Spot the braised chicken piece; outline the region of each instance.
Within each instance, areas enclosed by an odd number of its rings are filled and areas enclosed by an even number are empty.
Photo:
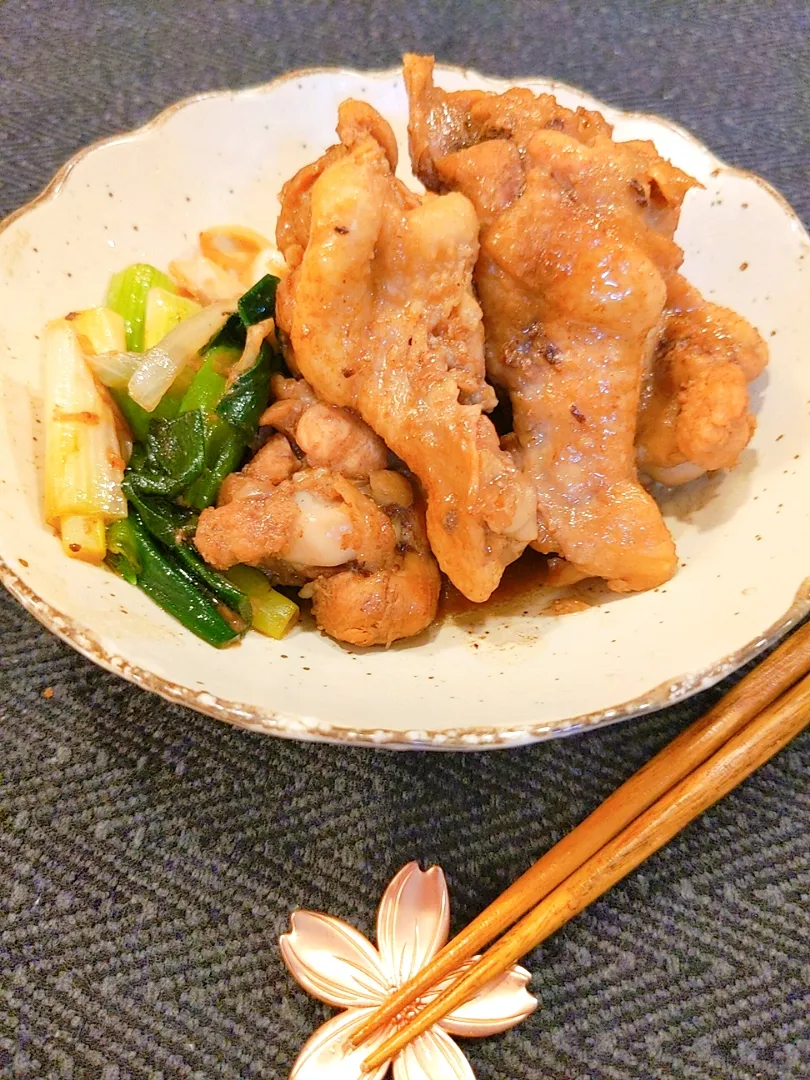
[[[273,428],[293,439],[298,422],[305,411],[319,400],[305,380],[298,378],[288,378],[276,372],[271,378],[271,395],[272,401],[260,418],[260,426]]]
[[[767,347],[757,331],[739,315],[706,301],[681,275],[671,277],[665,320],[642,399],[637,438],[638,468],[656,481],[672,486],[685,483],[708,471],[733,468],[755,430],[755,419],[750,410],[748,383],[761,374],[768,361]]]
[[[350,571],[319,577],[300,591],[302,596],[311,595],[314,613],[318,627],[333,638],[358,646],[389,645],[396,640],[414,636],[426,628],[435,618],[438,603],[440,579],[436,564],[425,547],[423,551],[405,551],[399,559],[388,567],[365,573]]]
[[[341,144],[295,176],[284,188],[276,240],[292,271],[279,288],[276,316],[291,361],[325,403],[355,410],[420,482],[427,502],[427,533],[440,567],[470,600],[485,601],[497,586],[504,568],[537,536],[535,493],[500,443],[487,413],[497,404],[492,388],[486,383],[481,312],[472,289],[472,269],[478,254],[478,221],[471,202],[459,193],[420,199],[395,179],[396,143],[387,123],[366,104],[349,101],[341,105],[338,127]],[[307,457],[319,452],[310,442]]]
[[[650,143],[614,143],[610,127],[598,113],[564,110],[553,97],[515,89],[501,95],[482,92],[445,93],[432,85],[433,59],[409,55],[404,64],[410,103],[410,149],[416,173],[431,190],[464,192],[473,202],[481,220],[481,250],[475,273],[485,324],[489,377],[509,391],[523,466],[535,485],[538,501],[538,549],[566,557],[582,574],[604,577],[615,591],[646,589],[669,579],[676,567],[675,547],[656,505],[637,480],[634,444],[642,378],[660,331],[669,280],[683,256],[673,237],[682,198],[693,181],[659,157]]]
[[[327,470],[302,470],[286,480],[276,484],[271,481],[233,485],[228,490],[225,503],[202,512],[196,536],[197,546],[208,562],[220,570],[242,562],[269,570],[290,583],[299,583],[326,568],[355,563],[365,569],[385,563],[395,550],[397,541],[389,520],[373,503],[348,480]],[[277,565],[281,562],[288,564],[289,572],[282,575]]]
[[[195,541],[204,559],[219,569],[246,562],[311,598],[318,627],[338,640],[361,646],[384,644],[422,632],[437,614],[441,568],[465,597],[481,603],[495,591],[505,567],[530,544],[550,556],[548,584],[598,576],[619,592],[654,588],[675,573],[676,550],[656,504],[637,474],[672,485],[736,463],[754,430],[747,385],[767,364],[767,349],[755,330],[734,313],[707,302],[679,273],[683,253],[674,238],[683,197],[695,182],[659,156],[650,142],[613,142],[611,126],[596,112],[563,109],[553,97],[524,91],[447,93],[433,86],[433,59],[409,56],[405,62],[412,164],[429,193],[419,197],[396,179],[397,145],[389,125],[366,103],[347,101],[339,108],[338,144],[293,177],[283,188],[276,240],[289,270],[278,290],[274,325],[294,379],[275,374],[262,425],[275,431],[246,466],[222,483],[217,506],[201,513]],[[511,406],[514,431],[500,438],[488,415],[499,403],[488,376]]]
[[[293,438],[311,468],[324,467],[331,468],[350,478],[365,479],[373,472],[387,469],[389,454],[383,441],[352,411],[329,405],[318,400],[305,380],[285,378],[277,373],[271,380],[271,390],[274,401],[261,417],[261,423],[284,432]]]
[[[278,584],[305,585],[301,595],[311,597],[317,625],[336,639],[357,645],[386,645],[424,630],[435,618],[440,582],[438,569],[427,544],[423,512],[406,477],[387,469],[387,452],[373,432],[355,413],[320,403],[305,382],[274,377],[277,399],[262,419],[269,422],[276,406],[297,403],[302,406],[296,421],[291,423],[289,410],[280,414],[284,432],[274,434],[240,472],[230,475],[221,487],[217,507],[202,511],[194,541],[205,560],[220,570],[242,563],[262,568]]]
[[[281,434],[276,434],[269,439],[245,468],[226,477],[220,487],[218,494],[218,505],[224,505],[237,499],[267,493],[283,481],[289,479],[299,470],[301,466],[286,437]]]

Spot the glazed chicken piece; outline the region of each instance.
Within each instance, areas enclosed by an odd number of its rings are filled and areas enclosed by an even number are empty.
[[[284,188],[276,241],[293,270],[278,290],[277,317],[291,360],[325,403],[354,409],[420,481],[426,497],[428,538],[440,565],[460,591],[475,602],[488,599],[505,568],[536,535],[535,493],[502,447],[486,413],[497,403],[491,387],[486,384],[481,313],[472,291],[472,269],[478,253],[478,222],[470,201],[458,194],[420,199],[395,179],[396,143],[388,124],[366,104],[348,101],[340,108],[338,132],[343,143],[293,178]]]
[[[384,443],[354,412],[319,401],[304,379],[292,379],[276,374],[271,378],[271,392],[275,400],[261,418],[261,424],[284,432],[295,441],[310,468],[327,467],[353,479],[366,479],[371,473],[388,468],[389,453]]]
[[[710,470],[733,468],[755,429],[755,417],[750,413],[748,383],[761,374],[768,361],[767,347],[757,331],[738,314],[704,300],[684,278],[677,274],[670,280],[666,316],[642,399],[637,438],[638,467],[652,479],[670,486],[686,483]]]
[[[301,468],[301,464],[293,451],[287,438],[280,433],[272,436],[243,469],[226,477],[220,487],[218,494],[218,505],[224,505],[238,499],[269,493],[272,488],[284,481],[289,479]]]
[[[332,637],[356,645],[385,645],[420,632],[435,619],[441,577],[427,545],[423,513],[405,476],[387,469],[387,451],[376,435],[354,413],[320,403],[306,382],[274,376],[274,401],[261,420],[270,426],[275,411],[280,428],[241,471],[227,478],[220,489],[217,507],[204,510],[200,517],[195,542],[204,559],[220,570],[242,563],[263,568],[276,583],[305,586],[301,595],[311,597],[317,625]],[[296,419],[291,419],[290,403],[299,407]]]
[[[553,97],[513,89],[502,95],[482,92],[446,93],[432,86],[433,59],[409,55],[404,64],[410,103],[410,149],[416,173],[430,189],[461,191],[473,201],[481,222],[481,253],[476,266],[476,281],[485,321],[487,365],[492,380],[508,389],[524,468],[537,489],[539,550],[564,555],[583,575],[604,577],[617,592],[644,589],[666,582],[676,568],[675,548],[656,505],[637,480],[634,444],[642,378],[660,332],[669,279],[683,257],[673,238],[681,202],[692,181],[658,156],[650,143],[613,143],[610,127],[598,113],[564,110]]]
[[[242,562],[268,570],[284,583],[301,583],[325,569],[353,563],[366,570],[386,564],[396,549],[397,539],[390,522],[383,512],[348,479],[325,470],[302,469],[278,484],[269,480],[257,483],[254,478],[238,474],[242,483],[230,485],[218,507],[202,511],[196,535],[196,545],[208,563],[221,570]]]

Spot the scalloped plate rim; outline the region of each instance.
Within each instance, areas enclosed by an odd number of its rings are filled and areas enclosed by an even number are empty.
[[[538,725],[488,729],[481,726],[430,731],[375,728],[358,729],[252,705],[247,706],[161,678],[115,654],[106,651],[94,633],[48,603],[27,586],[7,562],[0,557],[0,580],[9,593],[49,631],[99,667],[165,699],[243,729],[295,740],[402,750],[425,749],[473,751],[516,748],[605,726],[671,706],[714,685],[771,647],[810,612],[810,576],[804,579],[790,608],[776,622],[736,651],[699,670],[677,676],[632,699],[596,711]],[[36,196],[0,220],[0,233],[38,207],[56,199],[79,162],[118,143],[142,139],[184,109],[211,99],[257,96],[287,81],[314,75],[347,75],[384,80],[399,77],[401,67],[367,70],[330,66],[296,68],[266,82],[241,88],[201,91],[176,101],[136,128],[103,137],[74,152]],[[734,167],[719,158],[686,127],[653,113],[623,110],[563,81],[535,76],[505,77],[480,73],[474,68],[438,62],[437,69],[506,85],[541,81],[554,91],[561,90],[586,100],[594,109],[608,109],[625,119],[640,119],[672,131],[710,158],[719,171],[754,182],[777,202],[810,252],[810,236],[787,198],[769,182],[752,171]]]

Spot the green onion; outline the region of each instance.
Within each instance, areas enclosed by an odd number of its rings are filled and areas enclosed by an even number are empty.
[[[216,411],[219,416],[233,427],[244,432],[250,439],[254,435],[261,415],[266,406],[269,393],[270,378],[273,372],[279,369],[280,360],[265,341],[262,345],[256,361],[251,368],[241,374],[219,402]]]
[[[140,452],[134,452],[127,475],[130,486],[143,494],[157,494],[169,497],[176,497],[201,474],[205,464],[205,431],[202,413],[198,410],[180,415],[172,419],[151,419]]]
[[[203,351],[204,356],[212,349],[223,348],[234,349],[243,352],[246,342],[246,328],[274,316],[276,292],[280,279],[268,274],[263,277],[240,298],[237,305],[238,311],[230,317],[222,328],[211,340]]]
[[[227,424],[221,421],[215,432],[218,438],[211,440],[211,464],[206,467],[198,478],[189,486],[184,495],[184,502],[190,507],[200,510],[210,505],[215,501],[220,487],[225,478],[240,467],[249,441],[240,433],[236,432]]]
[[[235,643],[248,627],[240,617],[206,593],[188,570],[178,563],[169,552],[161,550],[146,530],[137,512],[133,508],[127,518],[111,525],[107,530],[108,565],[128,582],[135,584],[165,611],[180,621],[182,625],[212,646],[221,647]]]
[[[144,349],[149,349],[160,342],[180,322],[201,310],[200,304],[189,298],[177,295],[176,291],[170,291],[160,286],[153,285],[147,292],[145,306],[144,329]]]
[[[246,440],[235,432],[231,425],[218,416],[216,409],[225,389],[226,379],[221,370],[233,364],[239,357],[238,350],[219,346],[207,351],[202,366],[195,376],[180,405],[180,412],[197,411],[202,415],[204,423],[205,451],[205,465],[199,476],[190,485],[182,497],[185,504],[200,510],[213,503],[223,478],[240,464],[247,444]]]
[[[214,411],[225,389],[226,379],[221,370],[226,360],[233,362],[239,359],[239,353],[235,350],[219,347],[207,350],[203,362],[193,379],[180,404],[179,412],[183,413],[199,409],[209,413]]]
[[[156,419],[150,425],[150,429],[144,444],[150,461],[175,481],[184,485],[197,476],[203,465],[204,435],[202,416],[197,410],[166,420]]]
[[[280,279],[267,273],[238,300],[238,311],[243,323],[247,327],[270,318],[274,316],[276,292]]]
[[[252,606],[250,600],[238,586],[223,574],[209,566],[197,553],[188,546],[182,545],[176,549],[176,556],[186,569],[202,582],[219,601],[238,614],[248,628],[252,623]]]
[[[266,577],[259,570],[243,565],[236,565],[226,572],[226,576],[248,597],[252,608],[252,627],[265,635],[280,640],[295,624],[300,613],[298,605],[272,587]]]
[[[233,301],[222,301],[206,306],[180,322],[156,345],[144,354],[142,363],[132,374],[127,387],[130,397],[149,412],[153,411],[165,394],[170,391],[179,380],[189,373],[189,364],[206,346],[217,329],[223,326],[233,308]],[[179,393],[188,387],[188,380]]]
[[[246,340],[246,330],[245,325],[238,313],[234,313],[228,319],[224,325],[214,336],[202,351],[204,355],[213,349],[224,348],[237,350],[240,355],[244,348]]]
[[[125,478],[124,489],[130,503],[138,513],[145,528],[157,541],[170,549],[175,558],[220,601],[236,612],[249,624],[251,620],[251,606],[246,597],[235,584],[226,577],[206,564],[194,549],[189,545],[196,528],[198,515],[189,509],[180,506],[160,496],[143,496]]]
[[[169,277],[149,264],[140,263],[131,265],[113,276],[109,284],[105,305],[122,316],[125,322],[127,347],[130,351],[142,352],[144,348],[144,332],[147,298],[150,288],[157,286],[172,294],[177,292],[176,287]]]
[[[188,508],[182,507],[162,496],[145,496],[133,485],[131,477],[128,473],[124,480],[123,487],[129,503],[136,508],[145,527],[156,539],[168,547],[175,548],[191,540],[196,530],[198,515]]]
[[[270,375],[284,363],[265,341],[254,363],[228,386],[227,373],[245,353],[246,328],[273,316],[278,279],[268,274],[240,299],[239,309],[201,350],[202,364],[181,396],[175,384],[150,414],[121,389],[112,391],[137,440],[122,487],[129,503],[129,517],[107,530],[108,563],[115,571],[137,586],[200,637],[217,647],[231,643],[243,634],[254,618],[258,630],[279,639],[298,617],[298,605],[273,589],[259,571],[240,566],[226,576],[207,565],[191,545],[199,511],[214,502],[223,480],[241,465],[268,400]],[[147,264],[137,264],[112,278],[106,304],[124,318],[129,350],[143,350],[145,325],[150,344],[158,332],[157,323],[188,310],[169,279]]]
[[[267,404],[270,376],[277,364],[276,356],[265,343],[252,368],[242,374],[220,400],[213,414],[208,414],[206,422],[206,464],[200,475],[185,492],[183,500],[186,505],[200,510],[214,502],[224,478],[238,468],[254,435],[262,412]]]
[[[142,561],[139,550],[138,539],[132,516],[115,523],[107,528],[107,552],[106,563],[119,576],[132,585],[138,585],[138,577],[142,568]]]
[[[148,412],[131,399],[126,391],[120,390],[111,390],[112,395],[128,423],[132,431],[136,441],[142,442],[146,439],[152,418],[163,419],[173,419],[177,414],[180,402],[178,398],[169,394],[165,395],[152,413]]]

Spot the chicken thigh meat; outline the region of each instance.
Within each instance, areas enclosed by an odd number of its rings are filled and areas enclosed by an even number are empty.
[[[504,569],[530,545],[553,558],[560,580],[600,577],[620,593],[659,586],[675,572],[675,546],[658,507],[638,477],[672,485],[736,464],[754,429],[748,386],[768,362],[760,335],[740,316],[707,301],[679,273],[683,254],[675,239],[682,201],[695,181],[660,157],[651,142],[615,142],[611,126],[596,111],[564,109],[554,97],[523,90],[446,92],[434,86],[432,57],[406,56],[410,158],[428,193],[418,196],[396,178],[397,144],[389,124],[367,103],[348,100],[339,108],[338,143],[284,184],[276,239],[289,271],[278,289],[274,323],[292,378],[275,374],[261,426],[273,432],[246,466],[223,482],[216,507],[202,511],[196,536],[197,548],[214,568],[250,564],[312,599],[317,625],[336,639],[357,645],[385,645],[420,632],[436,617],[442,571],[467,599],[483,602],[496,590]],[[511,404],[512,430],[499,437],[490,416],[500,399]]]
[[[262,568],[276,583],[302,586],[302,596],[311,597],[316,624],[332,637],[356,645],[385,645],[420,632],[435,619],[441,578],[425,536],[424,513],[406,477],[387,468],[387,452],[376,435],[352,412],[319,402],[306,382],[275,376],[272,384],[276,400],[261,420],[278,429],[243,469],[227,478],[220,490],[217,507],[202,511],[195,542],[205,560],[220,570],[242,563]]]
[[[611,127],[597,112],[564,109],[553,97],[515,88],[501,95],[481,91],[445,92],[434,86],[432,57],[406,56],[405,75],[410,105],[410,149],[415,172],[431,191],[464,193],[475,206],[482,227],[475,279],[484,316],[487,367],[491,380],[509,392],[522,465],[536,488],[538,512],[538,549],[563,555],[584,575],[602,576],[617,591],[641,590],[666,582],[677,566],[674,546],[656,504],[638,481],[635,445],[644,379],[676,404],[647,411],[646,442],[659,427],[671,430],[673,409],[681,418],[681,431],[696,429],[691,415],[698,393],[684,395],[685,385],[649,374],[659,369],[661,333],[674,320],[681,251],[674,239],[682,200],[694,181],[659,156],[650,142],[614,142]],[[739,447],[747,415],[747,389],[721,407],[735,419],[729,443]],[[716,364],[711,378],[704,363],[699,396],[710,414],[729,387],[720,388]],[[750,336],[750,328],[740,319],[731,339]],[[726,464],[735,460],[732,452],[714,458]]]
[[[468,599],[485,601],[497,586],[504,568],[536,537],[536,503],[534,491],[500,441],[486,413],[496,405],[495,394],[485,379],[482,315],[472,289],[472,269],[478,254],[478,221],[471,202],[459,193],[421,199],[406,189],[393,175],[395,144],[387,124],[366,105],[349,101],[341,107],[338,130],[343,143],[290,182],[283,190],[277,240],[293,270],[279,288],[278,323],[287,338],[293,363],[323,400],[333,405],[353,408],[418,479],[425,494],[429,543],[443,571]]]
[[[767,347],[758,332],[738,314],[707,301],[679,274],[670,279],[663,327],[643,389],[637,436],[637,457],[639,469],[652,479],[671,487],[686,483],[709,471],[734,468],[755,430],[755,419],[751,411],[748,384],[763,372],[768,360]]]

